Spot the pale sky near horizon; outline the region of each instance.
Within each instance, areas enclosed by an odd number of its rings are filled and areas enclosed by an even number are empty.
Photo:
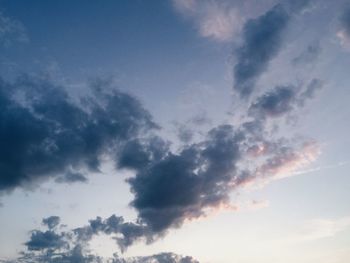
[[[350,123],[350,2],[345,0],[218,0],[86,1],[78,0],[46,1],[0,0],[0,262],[94,262],[111,259],[116,252],[113,263],[190,263],[195,262],[208,263],[348,263],[350,259],[350,141],[349,137]]]

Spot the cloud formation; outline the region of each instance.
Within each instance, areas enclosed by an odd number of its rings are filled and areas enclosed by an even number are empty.
[[[235,80],[234,89],[238,91],[241,96],[248,96],[253,90],[258,77],[267,69],[270,60],[277,54],[281,47],[282,41],[282,34],[289,20],[289,15],[281,4],[275,6],[265,14],[255,19],[249,20],[245,25],[243,31],[243,45],[236,50],[237,62],[234,67],[234,76]]]
[[[47,226],[50,230],[54,228],[59,225],[60,221],[60,218],[57,216],[49,216],[51,217],[44,218],[42,221],[43,224]]]
[[[294,14],[301,10],[309,1],[286,1],[276,5],[258,18],[251,19],[246,22],[243,28],[243,43],[235,51],[236,59],[237,61],[234,67],[234,80],[235,78],[234,88],[240,95],[242,97],[246,97],[250,95],[254,89],[257,81],[261,74],[267,70],[270,62],[279,52],[282,46],[284,32],[293,14]]]
[[[31,235],[29,241],[25,243],[26,250],[21,252],[21,254],[18,258],[11,260],[0,260],[3,263],[38,263],[42,262],[73,263],[104,263],[193,263],[199,263],[198,261],[188,256],[181,256],[170,252],[156,254],[149,256],[126,258],[120,257],[116,252],[112,258],[106,258],[93,254],[89,246],[89,242],[94,234],[108,234],[106,235],[116,234],[113,238],[119,240],[123,238],[126,240],[131,232],[135,233],[134,228],[131,223],[125,223],[122,217],[118,217],[114,215],[104,220],[97,218],[94,220],[90,220],[89,225],[78,229],[59,231],[64,226],[60,225],[58,228],[50,227],[50,222],[55,221],[55,227],[59,225],[60,217],[53,216],[43,219],[43,222],[48,223],[48,230],[35,230],[31,231]]]
[[[235,176],[235,166],[240,157],[239,145],[242,139],[230,125],[222,125],[210,131],[206,140],[200,143],[187,146],[177,154],[175,153],[166,153],[162,159],[147,166],[137,172],[136,176],[128,180],[135,198],[132,202],[132,206],[136,208],[139,214],[139,218],[151,228],[155,232],[162,232],[166,230],[170,227],[176,227],[181,225],[187,219],[196,218],[205,215],[205,210],[213,208],[229,201],[229,184]]]
[[[93,87],[93,96],[83,98],[80,104],[73,102],[64,89],[47,80],[27,76],[19,78],[12,84],[0,79],[0,192],[9,191],[17,187],[23,187],[51,177],[56,177],[58,182],[83,182],[87,180],[79,171],[83,169],[93,171],[99,171],[101,155],[116,152],[118,145],[135,137],[142,131],[147,131],[156,128],[149,113],[143,108],[139,101],[127,94],[114,90],[109,94],[103,92],[109,88],[99,85]]]
[[[135,98],[115,90],[108,92],[102,82],[93,87],[93,96],[83,98],[80,103],[74,102],[63,89],[46,80],[24,77],[13,83],[2,82],[0,99],[1,115],[0,137],[4,147],[0,152],[2,173],[0,179],[1,190],[6,191],[52,177],[58,182],[85,182],[87,178],[78,171],[85,169],[98,172],[100,165],[100,155],[107,154],[114,160],[117,168],[134,170],[135,176],[126,179],[134,196],[130,204],[137,212],[137,222],[124,222],[124,218],[113,215],[105,220],[100,217],[89,221],[88,225],[72,230],[68,236],[65,232],[57,233],[59,217],[47,217],[42,223],[48,227],[47,231],[34,230],[26,245],[28,251],[53,251],[69,248],[69,253],[64,254],[65,258],[81,254],[81,246],[99,234],[112,235],[122,252],[139,240],[149,243],[166,234],[168,230],[182,226],[186,221],[206,216],[215,210],[233,207],[230,201],[230,193],[245,184],[282,177],[310,163],[317,155],[312,149],[310,141],[303,141],[300,146],[284,138],[269,137],[267,119],[285,116],[290,112],[302,106],[305,101],[313,97],[322,82],[315,80],[305,87],[297,89],[292,86],[279,86],[257,98],[250,107],[250,120],[236,126],[228,124],[220,125],[208,131],[203,140],[187,144],[176,150],[171,150],[169,142],[149,131],[156,130],[157,126],[149,114]],[[74,250],[71,244],[73,236],[75,241]]]
[[[318,79],[313,79],[304,87],[298,87],[290,85],[288,86],[276,86],[273,90],[269,91],[257,98],[255,102],[253,102],[249,109],[249,114],[257,118],[275,118],[283,116],[299,108],[304,106],[306,101],[310,99],[314,98],[316,91],[321,89],[323,86],[323,82]]]

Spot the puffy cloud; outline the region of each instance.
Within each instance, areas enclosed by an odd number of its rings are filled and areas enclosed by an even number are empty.
[[[29,242],[25,242],[26,250],[21,252],[20,256],[13,260],[0,260],[3,263],[38,263],[42,262],[72,263],[95,263],[99,262],[112,263],[199,263],[198,261],[188,256],[182,256],[172,253],[166,252],[148,256],[143,256],[127,258],[120,257],[116,252],[112,258],[104,258],[97,255],[93,254],[89,248],[89,242],[93,235],[103,233],[109,235],[114,234],[114,239],[120,239],[120,234],[125,238],[136,234],[135,228],[136,224],[129,223],[125,223],[122,217],[118,217],[114,215],[103,221],[100,217],[90,221],[88,226],[77,229],[59,232],[57,228],[45,231],[37,230],[32,231]],[[43,222],[50,222],[54,219],[60,218],[52,216],[44,219]],[[89,236],[88,238],[81,236],[83,232]]]
[[[137,138],[130,140],[122,146],[117,157],[118,167],[121,168],[126,168],[130,169],[141,170],[152,162],[156,162],[162,158],[167,151],[168,153],[170,143],[157,136],[153,136],[143,139]]]
[[[56,216],[51,216],[47,218],[44,218],[42,221],[43,224],[48,226],[49,229],[52,229],[59,225],[60,221],[60,217]]]
[[[244,26],[243,31],[243,44],[236,49],[235,53],[237,61],[234,67],[234,76],[235,80],[234,89],[243,97],[249,96],[254,89],[257,80],[263,72],[267,70],[270,62],[279,52],[282,46],[283,40],[283,34],[290,20],[292,15],[301,10],[309,1],[286,1],[283,3],[278,4],[259,17],[247,21]]]
[[[193,258],[189,256],[182,256],[172,253],[159,253],[161,254],[154,255],[147,257],[139,257],[133,260],[134,263],[199,263],[198,261]]]
[[[28,82],[19,81],[20,85],[15,86],[21,96],[21,102],[5,93],[7,89],[3,87],[0,99],[0,106],[6,110],[0,131],[1,138],[12,138],[10,132],[4,132],[8,126],[13,125],[17,140],[4,140],[10,144],[20,142],[15,149],[23,153],[18,157],[22,166],[21,171],[36,171],[32,174],[22,173],[25,179],[36,180],[37,176],[43,176],[40,171],[48,171],[49,176],[66,175],[74,167],[80,166],[95,170],[99,167],[99,155],[103,153],[112,153],[117,167],[135,170],[135,175],[127,180],[134,195],[131,205],[137,212],[137,222],[125,222],[123,218],[113,215],[105,220],[100,217],[89,221],[88,225],[77,228],[69,232],[56,233],[59,217],[44,218],[43,222],[50,229],[46,231],[35,230],[26,244],[28,251],[44,251],[46,256],[59,258],[58,262],[80,262],[96,262],[97,257],[87,253],[84,248],[95,235],[103,234],[110,235],[117,243],[122,252],[137,241],[152,242],[166,233],[169,229],[180,227],[185,221],[205,216],[223,207],[233,207],[230,203],[230,193],[242,185],[262,180],[266,181],[289,175],[314,160],[319,152],[316,144],[304,142],[301,148],[292,147],[289,141],[283,138],[268,137],[266,129],[266,117],[282,116],[302,104],[298,103],[313,97],[319,83],[316,79],[305,88],[291,91],[292,87],[278,87],[258,98],[250,108],[252,112],[256,111],[260,114],[251,114],[253,120],[243,123],[235,128],[231,125],[221,125],[210,130],[202,141],[186,145],[176,151],[171,151],[168,142],[155,135],[141,136],[140,131],[157,128],[149,115],[136,100],[126,94],[114,91],[109,96],[97,89],[93,98],[84,99],[83,106],[71,102],[64,92],[50,83],[32,82],[29,90],[24,90]],[[146,262],[172,260],[160,256],[153,258],[139,258],[132,262]],[[33,142],[41,147],[37,150],[40,154],[36,157],[36,149],[29,151]],[[23,124],[21,113],[25,114],[24,125],[30,125],[30,129],[15,126]],[[40,161],[42,157],[45,163],[36,162],[32,164],[24,161],[34,158]],[[178,262],[191,262],[191,258],[180,258]],[[42,150],[42,141],[50,140]],[[87,131],[92,133],[94,137],[86,136]],[[60,170],[55,168],[56,163],[60,164]],[[2,86],[14,87],[4,82]],[[94,160],[91,165],[90,157]],[[31,122],[27,124],[28,117]]]
[[[100,164],[100,155],[111,153],[115,155],[119,145],[135,137],[142,131],[147,131],[157,127],[152,120],[150,115],[137,100],[129,95],[116,90],[110,92],[110,94],[104,94],[103,89],[109,88],[98,85],[94,87],[93,96],[84,98],[80,104],[74,102],[62,88],[47,80],[28,77],[23,77],[11,84],[0,80],[0,191],[9,191],[17,187],[22,187],[50,177],[56,177],[58,182],[83,182],[87,180],[78,170],[83,169],[93,171],[98,171]]]
[[[32,232],[31,236],[29,241],[24,244],[27,246],[28,250],[35,250],[54,249],[58,249],[62,248],[65,244],[64,240],[62,235],[59,235],[54,232],[50,230],[43,232],[38,230]]]
[[[131,205],[138,210],[140,220],[145,223],[155,232],[162,232],[166,230],[170,227],[179,227],[186,219],[195,218],[205,215],[205,210],[213,208],[229,201],[229,183],[234,178],[235,172],[235,164],[240,158],[239,145],[241,138],[233,129],[231,125],[224,125],[211,130],[208,134],[208,138],[203,142],[196,144],[190,145],[177,154],[171,153],[167,153],[160,161],[152,163],[144,169],[139,171],[136,175],[128,180],[131,186],[131,189],[135,197]]]
[[[113,215],[108,218],[104,220],[100,217],[89,221],[89,225],[82,227],[74,229],[73,231],[76,236],[78,241],[84,243],[88,242],[96,235],[102,233],[109,235],[113,235],[122,252],[123,252],[131,245],[136,241],[140,239],[146,239],[149,243],[153,238],[153,234],[147,226],[139,223],[125,222],[123,217],[118,217]]]
[[[5,263],[45,263],[49,262],[56,263],[198,263],[200,262],[189,256],[183,256],[169,252],[165,252],[149,256],[141,256],[137,257],[125,258],[120,257],[116,254],[113,258],[105,259],[96,255],[84,253],[81,246],[77,246],[69,251],[55,254],[55,255],[50,254],[46,255],[38,255],[27,253],[20,257],[14,260],[0,260],[0,262]]]

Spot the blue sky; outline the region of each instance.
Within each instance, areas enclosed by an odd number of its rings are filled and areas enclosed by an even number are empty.
[[[80,262],[233,263],[297,262],[302,263],[347,263],[350,258],[349,241],[350,232],[349,188],[350,142],[348,135],[350,118],[348,69],[350,65],[350,3],[345,0],[330,1],[320,0],[245,0],[222,0],[86,1],[0,0],[0,262]]]

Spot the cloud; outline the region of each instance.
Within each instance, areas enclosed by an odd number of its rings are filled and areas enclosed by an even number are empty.
[[[253,91],[256,80],[263,72],[267,70],[270,60],[277,54],[281,47],[282,43],[282,34],[289,20],[289,15],[282,5],[277,5],[263,15],[255,19],[248,20],[243,29],[243,45],[238,48],[235,53],[238,61],[234,67],[234,73],[235,83],[234,88],[238,91],[241,96],[248,96]]]
[[[42,221],[42,222],[45,226],[46,224],[49,229],[52,229],[59,225],[60,221],[60,217],[56,216],[51,216],[47,218],[44,218]]]
[[[350,6],[346,6],[340,18],[340,28],[337,34],[338,39],[339,37],[340,43],[346,50],[350,50]]]
[[[278,117],[287,113],[292,110],[294,100],[295,100],[295,87],[278,86],[272,91],[265,94],[258,98],[256,102],[250,106],[250,113],[263,117]]]
[[[237,62],[234,67],[234,77],[235,81],[234,85],[234,89],[243,97],[249,96],[255,88],[255,84],[258,79],[268,68],[270,62],[279,52],[282,46],[283,40],[283,34],[287,27],[292,15],[299,11],[306,5],[308,1],[288,1],[283,4],[278,4],[269,10],[264,14],[257,18],[251,19],[246,22],[243,28],[243,44],[236,49],[235,52]]]
[[[232,126],[228,125],[224,125],[211,130],[208,134],[207,140],[201,143],[190,145],[177,154],[172,153],[168,153],[159,161],[153,163],[144,169],[139,171],[136,175],[128,180],[132,191],[135,197],[131,204],[138,210],[140,220],[146,224],[155,232],[161,233],[171,227],[179,227],[186,219],[195,218],[205,215],[205,209],[215,208],[223,203],[227,203],[229,199],[229,182],[234,178],[235,170],[235,164],[240,159],[239,146],[241,138],[235,132]]]
[[[273,90],[269,91],[257,98],[255,102],[253,102],[248,111],[250,116],[254,116],[256,118],[275,118],[279,117],[284,116],[297,109],[304,106],[306,101],[314,98],[316,92],[323,87],[323,82],[318,79],[313,79],[304,87],[296,87],[291,85],[287,86],[276,86]]]
[[[120,257],[116,254],[113,258],[105,259],[94,254],[84,253],[83,249],[79,246],[75,246],[74,248],[69,251],[55,254],[55,255],[47,254],[49,255],[36,255],[27,253],[20,257],[14,260],[0,260],[1,263],[45,263],[49,262],[56,263],[116,263],[198,263],[200,262],[189,256],[183,256],[169,252],[165,252],[149,256],[141,256],[137,257],[125,258]]]
[[[164,153],[168,152],[170,143],[157,136],[152,136],[145,139],[135,138],[137,139],[130,140],[126,143],[121,148],[117,157],[117,163],[119,168],[123,168],[136,170],[140,170],[144,168],[151,163],[159,160],[163,157]]]
[[[14,42],[26,42],[29,40],[25,29],[23,25],[20,21],[15,20],[6,16],[1,12],[0,13],[0,44],[7,46],[11,45]]]
[[[58,249],[62,248],[65,244],[64,240],[62,235],[59,235],[54,232],[50,230],[44,232],[40,231],[33,231],[32,233],[29,241],[24,244],[26,245],[28,250],[35,250],[37,251],[47,249]]]
[[[290,176],[296,171],[315,161],[320,154],[320,148],[318,144],[314,141],[305,141],[301,146],[296,149],[289,147],[283,147],[273,154],[273,156],[267,159],[264,164],[257,168],[256,171],[257,176],[261,178],[267,178],[278,179]]]
[[[46,231],[38,230],[31,231],[30,241],[25,242],[26,250],[21,252],[21,254],[18,258],[11,260],[0,260],[3,263],[39,263],[54,262],[61,263],[94,263],[98,262],[119,263],[199,263],[198,261],[189,256],[183,256],[168,252],[165,252],[149,256],[143,256],[127,258],[120,257],[116,252],[112,258],[106,258],[93,254],[89,247],[89,242],[93,236],[101,233],[109,235],[115,234],[114,239],[120,239],[122,234],[122,238],[126,238],[127,233],[136,233],[131,229],[136,226],[129,223],[125,223],[122,217],[118,217],[114,215],[104,220],[98,217],[94,220],[90,220],[89,225],[81,228],[72,230],[58,231],[62,228],[62,224],[58,229],[53,227]],[[51,216],[42,220],[46,223],[59,220],[58,216]],[[82,238],[81,234],[84,232],[85,234],[89,232],[89,238]]]
[[[161,254],[154,255],[147,257],[139,257],[135,259],[135,263],[182,263],[199,263],[198,261],[189,256],[182,256],[172,253],[159,253]]]
[[[49,177],[54,177],[58,180],[75,181],[75,169],[81,167],[95,171],[100,167],[99,156],[108,153],[114,160],[117,168],[134,170],[135,176],[126,179],[134,196],[130,204],[137,212],[137,222],[125,222],[123,218],[113,215],[105,220],[99,217],[89,221],[88,225],[65,232],[57,232],[59,221],[58,217],[48,217],[42,221],[50,229],[45,231],[33,230],[29,241],[25,243],[28,251],[38,256],[38,252],[43,252],[41,256],[58,258],[67,262],[95,262],[98,257],[88,253],[86,246],[93,237],[100,234],[109,235],[115,240],[122,252],[137,241],[153,242],[167,233],[169,229],[181,227],[187,221],[206,216],[222,208],[234,208],[229,199],[231,192],[249,183],[266,182],[288,176],[315,160],[319,153],[318,143],[310,141],[303,141],[300,147],[294,146],[295,141],[269,136],[267,130],[267,119],[276,116],[280,117],[301,106],[300,102],[312,98],[320,83],[316,79],[305,87],[296,90],[291,86],[279,86],[257,98],[250,108],[255,113],[250,116],[251,120],[235,127],[228,124],[220,125],[208,131],[204,139],[195,143],[185,145],[175,151],[171,150],[169,142],[156,135],[146,132],[157,128],[148,112],[144,110],[139,102],[129,95],[113,90],[109,95],[100,90],[105,87],[100,84],[94,87],[92,96],[84,98],[81,104],[74,103],[62,89],[46,81],[25,78],[17,81],[16,85],[3,82],[1,86],[0,106],[3,110],[0,129],[0,138],[11,146],[1,149],[10,153],[1,158],[13,157],[10,162],[6,159],[0,159],[10,168],[4,171],[19,171],[18,184],[2,187],[7,190]],[[0,181],[4,185],[10,177],[2,176]],[[15,93],[7,94],[10,87]],[[11,149],[21,154],[16,156]],[[146,257],[136,260],[151,260]],[[153,262],[151,261],[129,261],[133,262]],[[25,254],[32,259],[33,254]],[[152,260],[162,260],[161,256]],[[12,128],[11,132],[7,131],[8,126]]]
[[[172,0],[177,10],[185,16],[193,19],[196,25],[198,31],[201,36],[207,38],[220,42],[226,42],[231,40],[237,32],[238,33],[242,24],[242,19],[237,9],[225,1],[211,1],[203,0],[205,1],[191,0]]]
[[[108,218],[104,220],[100,217],[89,221],[89,225],[82,227],[74,229],[73,231],[76,236],[78,241],[85,243],[89,242],[94,236],[101,233],[109,235],[113,235],[121,251],[123,252],[131,245],[136,241],[143,239],[150,243],[153,239],[153,234],[147,226],[143,224],[128,222],[124,222],[124,217],[118,217],[113,215]]]
[[[58,86],[48,80],[26,76],[17,79],[13,84],[0,80],[0,192],[10,191],[17,187],[25,187],[47,178],[56,177],[58,182],[83,182],[87,179],[78,171],[82,169],[93,171],[98,171],[100,164],[100,157],[104,154],[116,153],[119,145],[135,137],[142,131],[146,132],[157,127],[152,120],[151,116],[142,106],[138,100],[127,94],[114,90],[107,94],[103,92],[110,87],[98,85],[93,88],[93,95],[82,99],[82,103],[76,103],[68,96],[63,87]]]

